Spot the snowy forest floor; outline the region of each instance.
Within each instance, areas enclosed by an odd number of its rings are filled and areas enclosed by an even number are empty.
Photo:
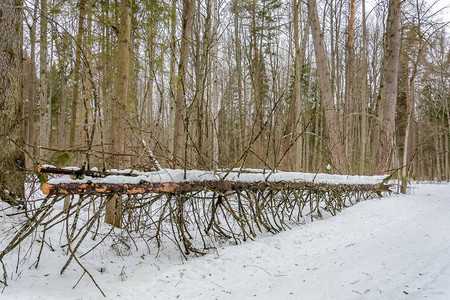
[[[407,195],[396,195],[365,201],[345,209],[336,216],[298,226],[276,235],[261,235],[255,240],[235,246],[219,247],[215,252],[202,257],[193,257],[184,262],[173,248],[162,249],[158,256],[144,250],[120,257],[105,246],[84,262],[109,299],[425,299],[450,299],[450,184],[430,184],[422,183],[412,185]],[[73,290],[81,274],[79,267],[73,263],[62,277],[59,272],[67,257],[57,246],[54,252],[44,250],[39,269],[33,267],[34,257],[18,265],[18,269],[9,273],[9,285],[0,295],[0,299],[104,299],[86,274]],[[18,255],[5,257],[5,262],[10,266],[15,264]],[[49,237],[56,245],[60,236]]]

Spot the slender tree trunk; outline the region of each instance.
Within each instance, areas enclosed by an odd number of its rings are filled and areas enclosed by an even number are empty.
[[[93,5],[92,0],[87,0],[87,4],[86,17],[87,19],[86,36],[83,42],[84,49],[85,55],[85,63],[87,66],[83,68],[83,79],[84,111],[84,115],[85,117],[83,129],[83,146],[87,147],[89,143],[89,140],[95,138],[89,135],[90,127],[90,124],[92,124],[92,111],[91,103],[92,101],[91,80],[88,67],[89,69],[92,64],[92,5]],[[91,125],[91,126],[95,126],[95,124]]]
[[[36,125],[35,121],[36,99],[36,55],[35,51],[36,41],[36,26],[38,6],[39,0],[35,0],[35,6],[34,8],[32,25],[30,29],[30,64],[28,84],[28,105],[27,109],[28,117],[27,140],[29,145],[28,149],[28,153],[32,156],[31,158],[27,156],[27,160],[26,167],[31,169],[32,165],[32,159],[35,159],[36,152]]]
[[[78,30],[76,38],[76,52],[75,56],[74,77],[73,81],[74,81],[72,97],[71,114],[71,118],[69,134],[69,147],[72,148],[75,146],[77,123],[78,106],[79,98],[79,81],[81,69],[82,40],[84,33],[85,6],[85,0],[79,0],[79,9]]]
[[[439,183],[442,179],[441,157],[442,154],[440,150],[441,150],[440,143],[440,134],[437,132],[436,132],[433,139],[434,139],[434,148],[436,163],[436,178]]]
[[[282,166],[284,170],[294,170],[298,164],[296,161],[301,162],[302,160],[302,152],[295,151],[296,146],[301,148],[301,137],[298,137],[299,132],[297,132],[298,126],[296,125],[301,122],[300,101],[301,67],[302,69],[301,58],[301,52],[299,42],[299,14],[300,6],[298,0],[293,0],[293,18],[294,46],[295,58],[294,69],[295,71],[292,96],[287,115],[287,119],[285,129],[284,128],[281,144],[281,154],[285,156],[283,160]]]
[[[39,128],[40,134],[40,139],[39,143],[43,146],[48,146],[48,142],[47,121],[47,116],[48,85],[47,74],[47,23],[47,0],[40,0],[41,7],[40,8],[41,12],[40,29],[40,52],[39,63],[40,67],[39,88],[40,114],[40,124]],[[45,150],[40,150],[40,157],[43,158]]]
[[[313,153],[311,169],[315,171],[318,170],[319,162],[318,164],[319,143],[320,139],[316,136],[314,136],[313,141],[314,141],[313,145]],[[321,122],[319,122],[321,118],[321,116],[320,118],[321,113],[318,108],[318,104],[316,107],[315,116],[314,133],[320,136],[320,126]]]
[[[323,41],[323,34],[321,30],[317,13],[316,0],[308,0],[308,14],[311,27],[311,31],[313,39],[315,55],[319,80],[319,84],[325,110],[325,119],[326,127],[329,138],[329,149],[331,153],[332,162],[336,172],[344,174],[348,172],[347,167],[344,150],[341,139],[338,120],[332,92],[331,82],[326,59],[326,54]]]
[[[377,158],[376,173],[382,173],[387,171],[390,156],[392,151],[395,128],[395,116],[397,96],[397,78],[400,47],[400,40],[401,36],[400,32],[401,0],[390,0],[389,5],[389,13],[387,25],[386,40],[387,44],[384,62],[384,66],[383,87],[381,93],[381,97],[383,113],[383,122],[381,126],[380,137],[380,144],[377,153]]]
[[[69,62],[69,55],[70,51],[69,46],[69,37],[67,33],[62,36],[61,44],[62,43],[59,63],[61,67],[61,94],[58,108],[57,119],[56,144],[58,148],[66,148],[66,143],[65,145],[67,131],[66,130],[66,113],[68,105],[67,100],[67,76],[66,78]]]
[[[444,172],[446,177],[444,178],[446,181],[450,181],[450,164],[449,160],[450,155],[449,144],[449,136],[448,131],[446,135],[445,133],[444,144],[444,152],[445,168]],[[450,120],[449,105],[448,101],[444,103],[447,115],[447,131],[448,130],[450,130]],[[443,125],[444,129],[446,125],[444,118],[442,118]]]
[[[176,95],[175,116],[173,149],[172,152],[174,156],[173,161],[174,165],[179,167],[183,166],[186,167],[186,150],[187,121],[188,123],[187,117],[185,93],[186,84],[187,66],[189,59],[189,49],[190,39],[192,32],[195,9],[195,0],[183,0],[182,25],[182,31],[180,51],[180,57],[178,67],[177,91]]]
[[[171,13],[171,37],[170,48],[171,52],[170,57],[170,70],[169,89],[170,87],[169,96],[169,122],[168,126],[169,130],[169,148],[172,152],[174,147],[175,132],[176,108],[176,98],[177,80],[175,71],[176,63],[175,59],[176,55],[176,24],[177,20],[176,15],[176,4],[177,0],[172,0]],[[172,153],[172,160],[175,161],[176,160],[174,152]]]
[[[25,173],[22,172],[24,167],[25,161],[23,150],[23,129],[22,100],[23,78],[22,41],[23,33],[22,28],[23,16],[22,12],[23,4],[21,0],[4,0],[0,2],[0,109],[0,143],[1,147],[0,156],[0,198],[5,201],[15,205],[17,197],[24,199],[24,185]]]
[[[262,90],[261,66],[258,42],[257,38],[256,15],[256,0],[253,0],[251,16],[252,20],[252,27],[253,35],[252,33],[253,45],[253,68],[254,72],[253,77],[254,99],[254,115],[255,115],[252,135],[252,139],[259,135],[254,143],[253,147],[253,151],[255,155],[253,155],[253,167],[263,167],[261,160],[262,158],[263,160],[262,142],[263,117],[262,104]]]
[[[198,168],[206,168],[204,154],[204,130],[205,126],[204,122],[205,118],[205,101],[207,74],[209,72],[210,60],[210,50],[212,42],[212,4],[211,0],[207,0],[206,5],[206,16],[204,22],[204,32],[201,40],[197,31],[196,35],[198,35],[196,47],[197,51],[196,64],[196,88],[194,100],[195,108],[195,115],[193,119],[195,120],[195,139],[196,143],[194,151],[194,161]],[[196,15],[200,18],[200,14]]]
[[[403,154],[401,166],[402,167],[401,172],[401,179],[402,181],[401,186],[401,193],[406,193],[407,186],[407,182],[408,165],[408,152],[410,128],[411,112],[411,99],[410,94],[409,87],[407,84],[406,99],[406,113],[407,111],[406,119],[405,132],[404,141]]]
[[[362,56],[362,78],[361,101],[361,139],[359,169],[359,174],[364,176],[365,172],[365,164],[367,132],[367,77],[368,67],[366,51],[367,45],[367,38],[366,19],[365,4],[365,0],[362,0],[362,20],[363,32],[362,50],[361,48]]]
[[[304,166],[306,166],[306,162],[302,163],[303,160],[307,161],[308,157],[308,153],[303,153],[303,145],[305,140],[308,141],[308,139],[303,133],[305,129],[305,118],[306,114],[304,112],[306,109],[305,105],[305,101],[302,96],[301,83],[302,69],[304,64],[306,53],[307,42],[309,37],[309,29],[310,27],[308,22],[306,22],[303,33],[302,42],[300,49],[299,66],[299,70],[295,72],[299,72],[298,77],[298,98],[296,110],[298,113],[298,117],[296,121],[296,127],[295,132],[297,135],[302,134],[298,138],[295,144],[295,171],[303,171]],[[301,7],[299,1],[299,8]]]
[[[153,128],[153,99],[154,77],[154,71],[155,67],[154,63],[155,55],[155,45],[154,41],[155,37],[156,29],[153,24],[148,31],[148,40],[147,44],[148,52],[148,61],[149,59],[148,68],[148,74],[147,93],[146,110],[142,110],[142,112],[146,111],[146,118],[143,116],[140,117],[146,122],[141,122],[141,133],[143,129],[143,124],[146,124],[146,128]],[[152,13],[153,16],[153,10]]]
[[[348,169],[351,173],[352,152],[354,143],[353,134],[353,122],[354,118],[352,113],[353,113],[355,107],[353,99],[353,89],[354,67],[354,36],[355,12],[356,0],[350,0],[350,15],[348,27],[347,53],[346,76],[346,95],[345,99],[346,103],[346,110],[345,114],[346,120],[344,121],[346,125],[345,128],[344,136],[346,155],[349,164]]]
[[[126,135],[131,134],[125,121],[130,111],[128,100],[129,81],[131,30],[131,0],[121,0],[120,13],[120,21],[118,43],[118,58],[117,62],[118,66],[116,81],[115,98],[113,101],[113,135],[112,146],[114,150],[114,153],[125,153],[126,151],[125,145],[126,141]],[[121,160],[113,167],[124,167],[126,162],[127,161]],[[117,162],[119,160],[112,160]]]
[[[105,55],[103,61],[103,67],[101,71],[103,74],[103,79],[101,83],[102,106],[103,110],[102,116],[104,120],[102,126],[102,149],[113,152],[112,144],[108,144],[113,140],[111,130],[113,126],[113,111],[112,107],[113,99],[112,84],[114,76],[111,69],[112,61],[112,57],[111,48],[112,40],[111,34],[112,30],[109,26],[105,25],[102,34],[102,51]],[[101,5],[103,13],[102,18],[106,24],[110,24],[110,5],[109,0],[105,0]],[[106,168],[106,161],[104,161],[102,166]],[[103,158],[109,162],[109,157],[103,157]],[[105,148],[104,142],[108,143]]]
[[[239,113],[240,142],[239,143],[241,151],[246,141],[246,131],[247,129],[245,119],[246,121],[246,111],[244,103],[243,95],[242,72],[242,58],[240,38],[239,9],[239,0],[234,0],[233,4],[234,22],[234,28],[235,48],[236,52],[235,57],[236,61],[237,85]]]
[[[65,134],[66,130],[65,125],[65,114],[67,107],[67,103],[66,105],[67,99],[67,94],[65,85],[66,85],[65,75],[63,75],[63,84],[61,87],[61,103],[59,109],[57,130],[58,128],[57,137],[57,146],[60,148],[65,148]]]
[[[47,116],[47,120],[45,130],[46,134],[45,141],[47,146],[51,147],[54,142],[53,126],[54,120],[53,109],[55,104],[52,96],[53,94],[53,73],[51,70],[51,66],[54,60],[54,51],[55,29],[54,24],[50,22],[50,28],[49,32],[51,36],[50,41],[48,48],[50,53],[48,58],[49,66],[49,70],[46,77],[47,85],[48,86],[46,104],[47,102],[47,110],[46,114]],[[54,15],[51,13],[49,13],[49,18],[52,19]]]
[[[213,79],[212,86],[213,84],[212,101],[212,122],[213,126],[212,130],[213,142],[212,166],[214,170],[218,167],[219,157],[219,146],[218,135],[219,117],[218,113],[219,99],[219,94],[218,71],[217,69],[218,65],[218,43],[217,39],[219,20],[219,13],[218,1],[214,0],[214,17],[213,34],[214,44],[212,50],[213,66],[212,70],[213,74]]]

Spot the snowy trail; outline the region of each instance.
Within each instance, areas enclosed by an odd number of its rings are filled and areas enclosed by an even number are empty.
[[[95,276],[109,299],[301,299],[450,299],[450,184],[421,184],[413,187],[409,195],[403,196],[395,195],[381,199],[365,201],[346,209],[336,216],[297,227],[274,236],[268,236],[236,246],[221,248],[218,253],[191,259],[183,264],[178,260],[156,259],[150,255],[143,259],[127,258],[119,264],[126,266],[126,280],[122,282],[117,271]],[[0,297],[2,299],[49,299],[53,298],[88,299],[104,299],[85,278],[75,290],[71,289],[80,275],[48,278],[42,275],[49,270],[26,270],[19,281],[13,281]]]

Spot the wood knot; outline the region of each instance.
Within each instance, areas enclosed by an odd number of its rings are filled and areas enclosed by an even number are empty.
[[[217,184],[217,185],[216,189],[221,192],[223,192],[230,191],[232,188],[232,186],[230,182],[226,181],[219,181]]]

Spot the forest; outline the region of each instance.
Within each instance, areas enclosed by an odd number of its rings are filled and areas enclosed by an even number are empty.
[[[152,170],[158,163],[164,167],[207,170],[240,167],[290,171],[369,175],[390,173],[402,179],[449,180],[449,109],[450,57],[448,27],[441,1],[411,0],[370,1],[314,0],[119,0],[7,0],[0,5],[1,27],[1,110],[1,170],[32,170],[43,164],[66,166]]]
[[[369,292],[394,297],[415,293],[448,292],[448,221],[448,205],[450,173],[450,45],[448,8],[442,0],[0,0],[0,221],[0,287],[13,286],[6,296],[35,299],[44,286],[70,298],[65,290],[68,281],[89,288],[83,277],[105,297],[122,297],[118,291],[126,288],[126,266],[130,271],[131,293],[140,294],[136,287],[147,289],[143,294],[180,297],[180,292],[201,299],[201,287],[212,298],[236,299],[235,295],[255,296],[262,291],[256,283],[243,288],[241,282],[265,282],[278,298],[295,286],[296,298],[310,285],[311,274],[319,265],[321,274],[311,295],[317,295],[325,285],[334,295],[346,291],[345,298]],[[215,273],[229,280],[227,288],[212,281]],[[92,292],[80,288],[79,296],[92,299]],[[379,199],[396,191],[409,194]],[[312,226],[312,221],[331,218],[318,225]],[[192,289],[200,280],[207,285]],[[288,276],[286,283],[275,278]],[[238,247],[246,241],[249,248]],[[186,268],[191,270],[183,280]]]

